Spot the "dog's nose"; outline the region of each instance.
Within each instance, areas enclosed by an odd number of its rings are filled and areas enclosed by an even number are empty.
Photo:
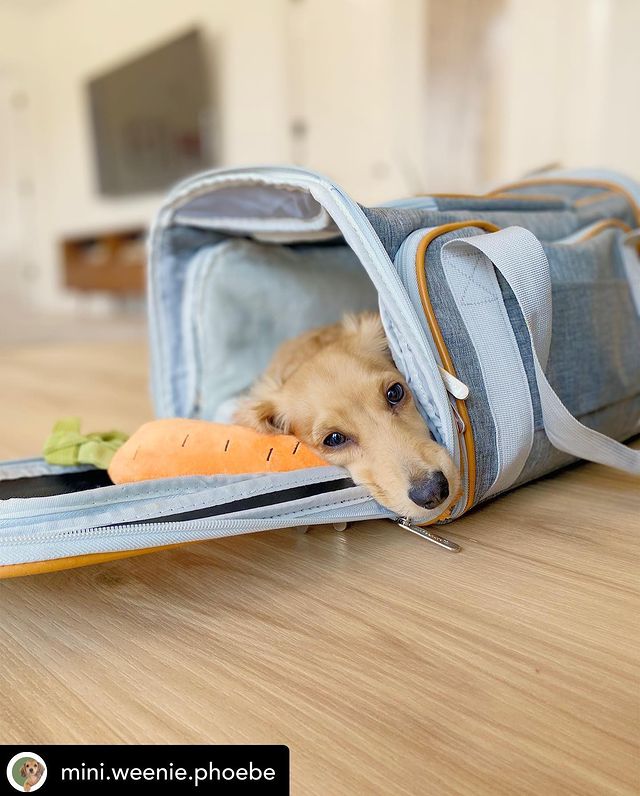
[[[433,509],[440,505],[449,496],[449,484],[444,474],[440,471],[436,471],[428,476],[412,481],[408,493],[408,495],[412,502],[424,508]]]

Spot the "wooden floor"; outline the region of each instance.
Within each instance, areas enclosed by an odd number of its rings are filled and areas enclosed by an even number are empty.
[[[640,487],[638,481],[588,464],[519,490],[450,525],[446,532],[465,548],[453,556],[385,522],[368,522],[343,532],[325,529],[263,533],[205,543],[85,569],[1,582],[0,587],[0,741],[26,743],[285,743],[291,747],[293,794],[469,794],[473,795],[637,794],[640,783],[638,748],[640,713],[638,568],[640,543]],[[36,453],[54,420],[67,412],[82,415],[87,429],[117,427],[132,430],[150,415],[143,345],[127,344],[0,350],[0,456],[7,458]]]

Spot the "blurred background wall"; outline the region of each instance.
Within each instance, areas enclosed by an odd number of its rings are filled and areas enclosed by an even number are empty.
[[[100,192],[89,83],[194,28],[202,39],[211,101],[206,129],[216,165],[293,162],[327,173],[363,203],[423,192],[477,192],[548,164],[610,166],[640,177],[640,108],[636,99],[640,83],[639,0],[0,0],[0,340],[18,337],[33,326],[29,309],[69,316],[87,313],[108,318],[128,307],[130,316],[142,315],[138,291],[75,289],[65,286],[65,261],[79,252],[101,259],[112,245],[126,245],[135,260],[136,234],[147,226],[168,184],[150,192],[112,196]]]

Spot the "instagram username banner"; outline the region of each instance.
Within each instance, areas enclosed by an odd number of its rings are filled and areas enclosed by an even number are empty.
[[[169,746],[147,745],[26,745],[0,745],[3,759],[2,771],[7,773],[0,781],[0,793],[33,792],[40,790],[42,794],[90,794],[157,793],[160,789],[177,794],[193,794],[202,793],[289,796],[289,748],[283,745],[173,745]]]

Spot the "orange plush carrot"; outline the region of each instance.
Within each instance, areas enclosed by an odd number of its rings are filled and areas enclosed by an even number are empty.
[[[173,418],[152,421],[141,426],[115,454],[108,469],[111,480],[116,484],[178,476],[280,472],[326,465],[325,461],[293,436],[261,434],[241,426],[220,424],[199,420]]]

